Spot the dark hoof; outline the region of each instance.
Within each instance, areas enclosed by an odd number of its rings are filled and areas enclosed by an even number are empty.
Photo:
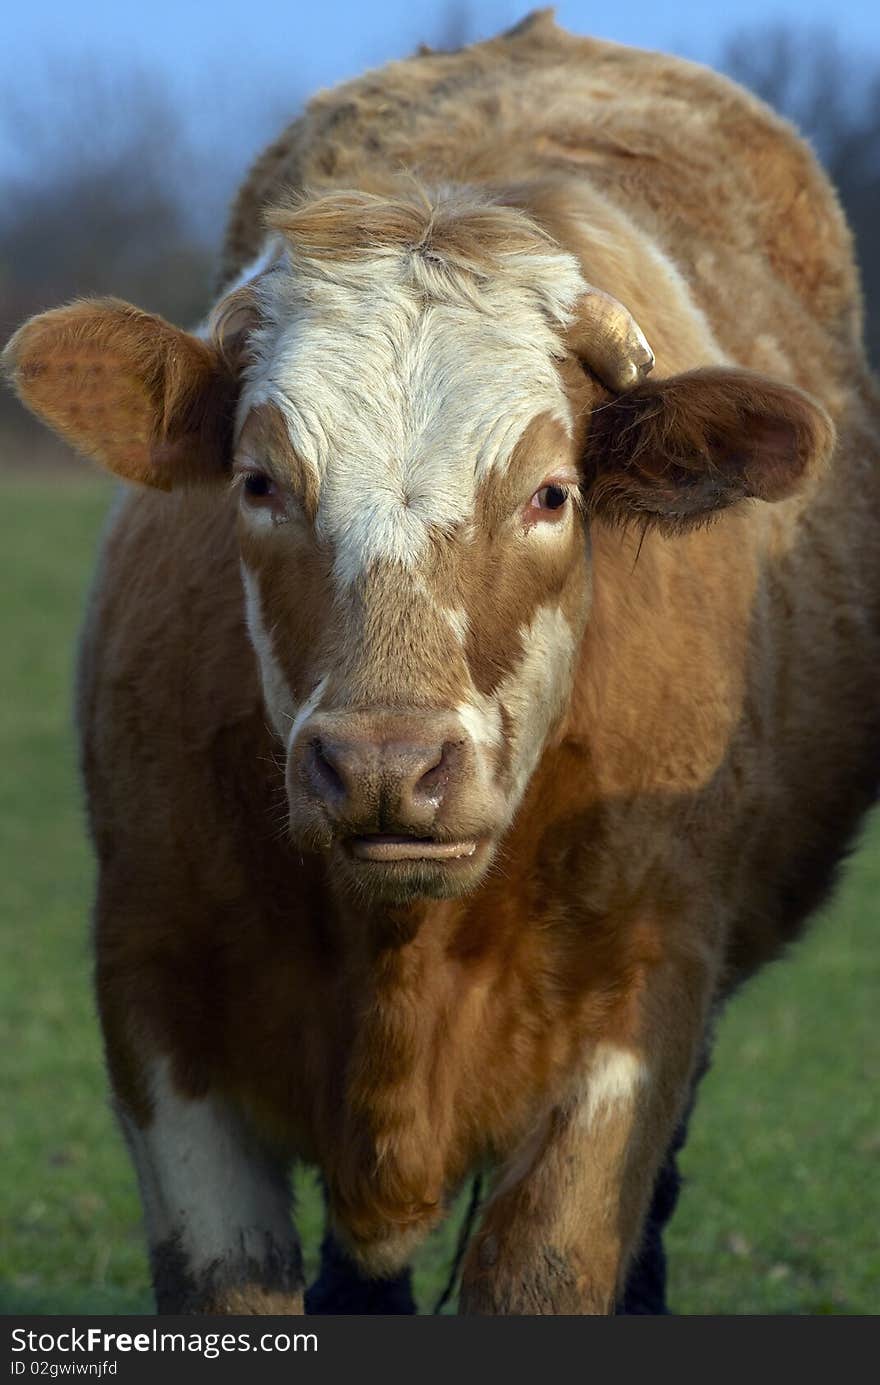
[[[409,1269],[393,1279],[368,1279],[328,1234],[322,1244],[320,1274],[314,1284],[307,1289],[305,1297],[306,1315],[411,1315],[416,1313]]]

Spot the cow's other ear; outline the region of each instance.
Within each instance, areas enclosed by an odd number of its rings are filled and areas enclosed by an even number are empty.
[[[590,513],[611,523],[632,519],[673,532],[705,522],[713,514],[747,497],[773,502],[790,496],[828,460],[836,438],[833,424],[823,409],[800,390],[745,370],[708,368],[641,384],[632,391],[597,405],[591,416],[584,461],[584,490]]]
[[[33,317],[14,335],[3,354],[3,365],[23,403],[73,445],[125,479],[169,490],[178,484],[223,477],[229,464],[237,387],[235,376],[214,346],[120,300],[86,300]]]

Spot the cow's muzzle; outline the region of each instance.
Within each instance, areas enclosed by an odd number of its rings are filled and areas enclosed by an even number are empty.
[[[447,880],[458,872],[466,876],[485,863],[487,840],[492,836],[494,812],[481,789],[488,777],[470,737],[454,715],[433,709],[404,711],[380,710],[314,713],[299,729],[288,760],[288,787],[292,833],[315,844],[338,848],[355,872],[414,881]]]

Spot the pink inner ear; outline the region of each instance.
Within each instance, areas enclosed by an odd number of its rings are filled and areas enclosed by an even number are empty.
[[[743,463],[743,475],[748,491],[752,496],[769,501],[780,500],[794,492],[802,478],[809,458],[807,440],[793,421],[777,416],[758,414],[748,421],[748,448]]]

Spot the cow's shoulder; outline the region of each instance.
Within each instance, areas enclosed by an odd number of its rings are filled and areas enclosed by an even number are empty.
[[[566,136],[590,170],[591,180],[663,238],[685,264],[714,247],[713,274],[720,279],[735,279],[741,263],[762,261],[813,317],[840,336],[852,338],[860,315],[860,296],[851,235],[835,191],[808,144],[791,124],[738,84],[709,69],[678,58],[605,44],[595,44],[583,67],[576,113]]]
[[[126,488],[117,501],[105,533],[80,644],[77,710],[85,777],[99,850],[102,829],[124,833],[130,827],[141,840],[152,832],[170,840],[194,818],[212,811],[205,797],[215,789],[218,805],[235,780],[239,798],[270,751],[255,662],[246,631],[235,528],[235,511],[228,499],[206,493],[172,494]]]

